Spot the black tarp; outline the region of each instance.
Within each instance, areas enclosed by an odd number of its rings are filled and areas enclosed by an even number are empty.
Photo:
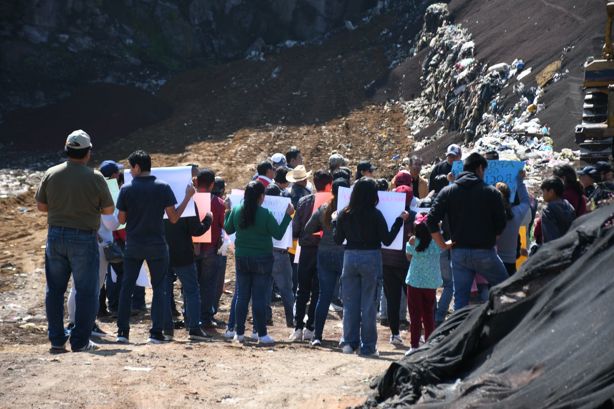
[[[384,375],[376,381],[376,393],[365,403],[364,408],[398,408],[410,406],[424,408],[614,408],[614,232],[613,223],[614,205],[610,205],[578,219],[565,236],[544,246],[528,260],[517,274],[491,290],[488,303],[459,310],[433,333],[428,343],[409,356],[392,364]]]

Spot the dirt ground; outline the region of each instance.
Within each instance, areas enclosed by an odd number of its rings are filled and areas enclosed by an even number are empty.
[[[336,344],[342,329],[339,317],[331,312],[325,328],[325,341],[322,347],[312,348],[306,343],[290,343],[286,340],[292,330],[285,327],[281,303],[274,306],[274,325],[270,332],[278,342],[274,347],[258,347],[253,341],[241,346],[224,340],[220,329],[212,342],[190,343],[184,330],[177,330],[174,342],[163,345],[146,345],[149,316],[134,316],[130,345],[115,344],[112,337],[101,342],[102,349],[95,353],[70,353],[51,355],[48,351],[44,305],[44,266],[45,218],[36,212],[31,196],[1,201],[0,256],[0,408],[171,408],[204,407],[277,408],[342,408],[362,403],[369,392],[369,384],[373,377],[383,372],[390,363],[403,355],[404,349],[396,349],[388,343],[389,330],[380,326],[380,359],[371,359],[342,354]],[[110,319],[99,322],[102,329],[115,334],[115,323]],[[226,319],[231,294],[224,294],[221,318]],[[234,278],[230,262],[227,273],[228,289],[232,289]]]

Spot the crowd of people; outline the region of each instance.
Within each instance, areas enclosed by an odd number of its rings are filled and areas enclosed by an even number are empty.
[[[308,172],[299,148],[291,147],[286,154],[276,153],[256,166],[256,173],[245,187],[242,201],[231,205],[224,182],[213,170],[192,165],[192,182],[186,185],[184,197],[177,198],[168,184],[152,175],[151,156],[139,149],[127,158],[132,182],[123,184],[123,165],[109,159],[100,163],[99,172],[87,166],[91,158],[92,141],[86,131],[71,132],[65,142],[66,162],[48,169],[36,193],[37,207],[48,215],[48,234],[45,254],[46,308],[51,353],[65,352],[68,341],[73,351],[93,351],[100,347],[89,338],[108,335],[96,324],[97,316],[112,314],[117,320],[117,343],[130,343],[130,317],[135,310],[145,309],[144,288],[136,285],[146,261],[152,289],[150,343],[170,342],[179,328],[185,327],[189,341],[211,340],[210,330],[225,327],[224,338],[245,343],[247,318],[251,302],[253,322],[252,339],[267,346],[275,342],[266,329],[272,324],[271,301],[276,297],[282,300],[289,342],[308,341],[313,347],[323,344],[329,309],[343,315],[343,334],[338,344],[342,352],[377,357],[378,319],[390,329],[390,343],[400,348],[407,344],[399,331],[409,315],[410,354],[447,318],[453,298],[455,311],[488,298],[488,289],[516,273],[520,258],[536,253],[541,246],[564,235],[575,219],[611,200],[614,190],[614,173],[610,164],[603,161],[577,171],[569,164],[558,165],[540,186],[543,205],[538,212],[539,199],[528,193],[523,170],[516,177],[514,190],[504,181],[489,186],[483,180],[491,159],[499,159],[496,152],[462,154],[460,146],[450,144],[445,153],[446,159],[433,167],[428,178],[424,177],[421,157],[409,157],[389,182],[369,161],[358,162],[353,173],[348,160],[337,152],[330,155],[327,168]],[[227,322],[222,322],[218,315],[230,248],[234,248],[236,281]],[[390,226],[378,206],[381,191],[391,191],[405,195],[405,208]],[[182,217],[196,192],[211,193],[211,210],[208,214]],[[267,195],[286,197],[289,203],[281,221],[262,205]],[[295,242],[288,248],[275,248],[273,240],[280,240],[289,228]],[[121,188],[115,203],[105,179],[116,179]],[[339,208],[339,190],[352,188],[348,206]],[[184,311],[177,311],[174,287],[179,281]],[[72,287],[68,300],[68,325],[64,318],[65,293],[72,277]],[[211,243],[194,243],[192,238],[211,232]],[[317,193],[328,192],[327,201],[316,206]],[[462,173],[452,174],[453,163],[462,159]],[[389,246],[401,234],[401,249],[381,248]]]

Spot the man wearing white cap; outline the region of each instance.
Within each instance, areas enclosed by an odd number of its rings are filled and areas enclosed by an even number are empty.
[[[48,234],[45,253],[45,272],[47,283],[45,304],[48,323],[48,333],[52,353],[66,352],[65,345],[70,337],[71,349],[75,352],[96,350],[97,346],[89,340],[95,321],[98,303],[99,281],[99,251],[97,235],[101,220],[100,215],[113,215],[114,204],[106,182],[102,174],[86,166],[91,157],[92,146],[89,135],[81,129],[71,133],[66,139],[65,148],[68,160],[47,170],[36,193],[37,208],[48,215]],[[64,329],[63,323],[64,313],[64,296],[72,273],[77,293],[74,326],[69,335]]]

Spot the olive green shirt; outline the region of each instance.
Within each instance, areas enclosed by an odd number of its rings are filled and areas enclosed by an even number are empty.
[[[50,168],[46,172],[36,193],[36,201],[48,205],[48,226],[64,227],[95,231],[99,229],[101,210],[114,205],[107,183],[102,174],[84,165],[68,161]]]

